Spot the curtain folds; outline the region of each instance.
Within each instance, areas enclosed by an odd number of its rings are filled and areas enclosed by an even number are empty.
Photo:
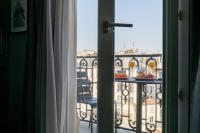
[[[78,125],[77,127],[76,110],[76,0],[47,0],[46,3],[47,6],[45,11],[46,23],[47,61],[47,74],[46,101],[46,133],[77,133]]]
[[[29,133],[78,133],[79,131],[79,124],[78,126],[79,119],[77,119],[76,110],[76,0],[30,0],[29,3],[29,31],[28,29],[29,44],[27,48],[26,81],[26,90],[27,98],[26,104],[27,108],[26,113],[27,119],[26,123],[27,128],[26,132]]]
[[[26,89],[25,90],[26,98],[25,103],[26,101],[26,114],[25,114],[27,118],[25,127],[27,127],[25,132],[28,133],[44,133],[45,131],[45,106],[46,98],[45,100],[46,92],[46,39],[45,34],[46,36],[44,21],[45,23],[44,12],[45,6],[44,1],[38,0],[29,0],[29,4],[28,27],[28,43],[27,47],[26,66],[26,72],[25,85]]]

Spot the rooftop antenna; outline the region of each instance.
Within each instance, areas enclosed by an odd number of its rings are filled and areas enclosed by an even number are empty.
[[[134,51],[135,46],[135,42],[133,40],[132,45]]]
[[[123,50],[127,49],[126,48],[126,45],[124,41]]]

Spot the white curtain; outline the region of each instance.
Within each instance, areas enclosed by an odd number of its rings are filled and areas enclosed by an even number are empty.
[[[79,133],[78,128],[79,129],[77,116],[76,109],[76,0],[47,0],[46,7],[46,16],[45,14],[46,20],[46,26],[47,60],[47,78],[46,99],[46,133]]]

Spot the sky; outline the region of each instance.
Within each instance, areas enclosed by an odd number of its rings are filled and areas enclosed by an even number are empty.
[[[129,23],[133,24],[133,28],[115,28],[115,51],[119,51],[132,48],[136,48],[142,51],[147,50],[150,52],[156,52],[162,50],[162,11],[163,7],[162,4],[162,0],[115,0],[115,22],[120,23]],[[78,8],[77,15],[77,51],[79,52],[83,50],[97,50],[97,36],[98,30],[97,32],[98,14],[98,0],[77,0],[77,10]]]

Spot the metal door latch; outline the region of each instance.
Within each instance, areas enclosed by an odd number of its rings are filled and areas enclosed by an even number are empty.
[[[129,24],[119,23],[109,23],[108,21],[104,21],[103,25],[103,29],[104,33],[107,33],[109,30],[114,31],[114,29],[112,28],[117,27],[131,27],[129,28],[133,27],[133,24]]]

